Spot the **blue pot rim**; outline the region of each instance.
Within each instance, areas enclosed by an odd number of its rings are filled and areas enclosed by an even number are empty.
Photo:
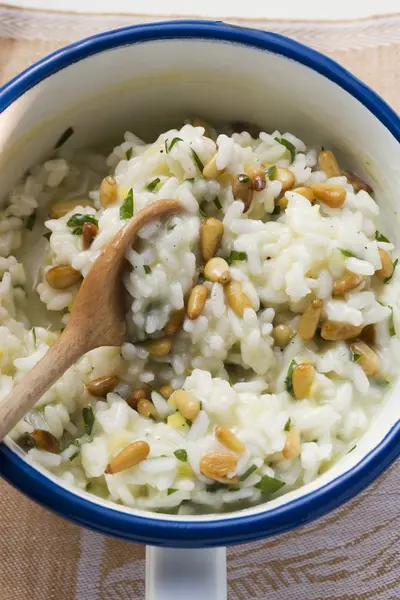
[[[53,482],[4,445],[0,443],[0,473],[11,483],[29,497],[58,514],[80,525],[124,539],[155,545],[186,547],[218,546],[252,541],[287,531],[317,518],[335,509],[365,488],[400,455],[400,422],[398,422],[378,445],[350,470],[318,489],[278,507],[253,515],[231,517],[221,520],[195,521],[164,520],[117,511],[82,498]],[[358,100],[400,141],[400,120],[394,112],[377,94],[338,64],[318,52],[279,34],[243,28],[219,22],[187,20],[161,22],[131,26],[95,35],[56,51],[24,71],[0,89],[0,113],[28,90],[52,74],[76,62],[98,53],[125,45],[167,39],[208,39],[233,43],[269,51],[305,65],[338,85]]]

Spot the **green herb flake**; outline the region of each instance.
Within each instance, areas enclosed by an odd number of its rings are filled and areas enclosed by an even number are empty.
[[[63,133],[58,140],[55,145],[55,149],[58,149],[64,145],[69,138],[73,135],[74,131],[72,127],[68,127]]]
[[[266,172],[268,179],[272,181],[277,179],[277,170],[276,166],[271,166]]]
[[[203,172],[204,168],[204,166],[201,160],[198,155],[192,147],[191,149],[193,159],[197,167],[201,173]]]
[[[182,462],[187,462],[187,451],[184,449],[179,449],[174,452],[175,457]]]
[[[246,252],[243,252],[232,250],[228,258],[228,264],[232,264],[232,262],[237,261],[246,261],[248,260],[248,256]]]
[[[257,466],[253,464],[240,476],[240,480],[243,481],[245,481],[253,472],[257,470],[258,467]]]
[[[293,359],[290,364],[288,369],[287,376],[285,380],[285,384],[287,391],[291,394],[293,394],[293,384],[292,379],[294,370],[297,365],[297,362]]]
[[[398,260],[400,259],[395,259],[395,261],[393,263],[393,270],[392,275],[384,280],[384,283],[387,284],[392,278],[398,263]]]
[[[291,418],[289,418],[286,423],[284,427],[284,431],[289,432],[291,427]]]
[[[276,492],[283,487],[285,483],[275,478],[264,475],[258,484],[257,483],[254,487],[261,490],[263,494],[272,494]]]
[[[94,413],[92,407],[84,407],[82,411],[82,414],[85,428],[87,435],[91,435],[95,419]]]
[[[128,220],[133,217],[134,210],[133,189],[131,188],[128,193],[121,206],[120,207],[120,218],[124,220]]]
[[[166,138],[164,141],[165,152],[168,153],[168,141]]]
[[[352,356],[351,360],[354,362],[357,362],[361,357],[362,356],[358,353],[356,353],[352,352]]]
[[[48,232],[48,233],[43,234],[43,237],[47,239],[49,241],[52,234],[52,232]]]
[[[388,307],[391,311],[389,318],[389,333],[391,337],[395,336],[396,334],[396,332],[394,322],[393,306],[389,306]]]
[[[130,161],[129,160],[131,159],[133,151],[133,150],[132,146],[130,149],[129,147],[125,154],[126,156],[126,160]]]
[[[176,492],[178,490],[175,488],[168,488],[167,492],[167,496],[169,496]]]
[[[146,186],[148,191],[153,192],[158,185],[161,181],[160,178],[156,178],[153,180]]]
[[[291,163],[293,163],[296,155],[296,149],[294,145],[290,142],[284,138],[280,138],[276,137],[275,140],[276,141],[282,145],[289,151],[291,158]]]
[[[274,208],[274,209],[271,214],[272,215],[279,215],[281,211],[281,208],[278,203]]]
[[[246,183],[250,181],[250,177],[246,174],[239,174],[238,176],[237,174],[237,179],[239,182],[240,183]]]
[[[214,199],[214,203],[216,207],[218,210],[222,210],[222,205],[218,197],[215,197]]]
[[[338,249],[343,256],[348,257],[355,257],[355,254],[354,254],[350,251],[343,248],[338,248]]]
[[[348,454],[352,452],[356,449],[356,445],[355,445],[351,448],[350,448],[346,454]]]
[[[35,348],[37,348],[37,341],[36,328],[34,327],[33,326],[32,331],[34,343]]]
[[[67,221],[67,226],[73,229],[72,232],[75,235],[82,235],[83,225],[88,222],[94,224],[98,227],[98,220],[91,215],[87,215],[76,213]]]
[[[35,224],[37,215],[36,216],[36,212],[33,212],[28,218],[26,222],[26,228],[31,231],[32,231],[33,228]]]
[[[375,236],[376,241],[381,242],[390,243],[389,239],[377,230],[376,229]]]
[[[144,265],[144,271],[146,275],[148,275],[152,273],[151,269],[149,265]]]
[[[182,138],[176,137],[175,136],[171,142],[168,149],[168,152],[171,151],[171,150],[177,142],[182,141],[183,141]]]
[[[184,181],[186,181],[192,183],[194,183],[195,179],[196,178],[189,178]]]
[[[168,231],[172,231],[176,226],[176,224],[172,223],[168,223],[167,228]]]

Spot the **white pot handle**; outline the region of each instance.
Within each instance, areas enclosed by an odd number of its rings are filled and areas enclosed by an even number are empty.
[[[227,600],[226,559],[226,548],[186,549],[165,548],[150,546],[146,546],[146,600]]]

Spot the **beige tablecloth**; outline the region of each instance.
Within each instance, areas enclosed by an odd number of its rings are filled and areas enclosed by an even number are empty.
[[[400,463],[390,470],[367,491],[341,509],[310,525],[271,540],[230,548],[228,554],[229,600],[400,600]],[[0,600],[131,600],[144,598],[144,547],[105,537],[70,524],[38,507],[4,482],[0,482]],[[358,22],[314,23],[235,20],[221,14],[225,20],[286,34],[318,49],[333,57],[375,89],[396,109],[400,111],[400,16],[376,18]],[[106,29],[151,20],[147,15],[129,16],[75,15],[13,9],[0,6],[0,84],[4,82],[22,69],[63,44]]]

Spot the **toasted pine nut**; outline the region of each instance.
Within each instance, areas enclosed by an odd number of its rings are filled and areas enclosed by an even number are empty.
[[[157,339],[147,341],[144,344],[145,349],[153,356],[163,356],[167,355],[170,351],[172,346],[172,338],[168,336],[164,336]]]
[[[171,385],[167,384],[165,385],[160,387],[159,391],[162,396],[166,399],[170,399],[168,398],[173,394],[174,390],[174,389]]]
[[[208,290],[206,286],[202,285],[196,285],[192,290],[189,297],[187,307],[187,314],[189,319],[193,320],[198,318],[203,310],[207,299],[208,294]]]
[[[89,249],[95,237],[97,236],[98,232],[98,228],[96,224],[91,222],[87,222],[83,224],[82,231],[82,241],[83,249]]]
[[[323,202],[332,208],[340,208],[343,204],[345,200],[346,196],[346,191],[342,186],[337,184],[323,183],[313,184],[310,186],[314,193],[315,197],[319,200]]]
[[[237,316],[242,317],[246,308],[252,308],[252,304],[248,296],[244,292],[241,285],[239,281],[232,281],[225,286],[225,295],[228,306],[230,307]]]
[[[274,327],[272,332],[272,336],[278,346],[282,348],[287,345],[290,341],[294,334],[293,330],[289,326],[285,324],[281,324]]]
[[[50,209],[50,218],[60,218],[64,216],[70,212],[70,211],[79,206],[82,207],[93,206],[93,202],[89,199],[83,198],[78,198],[70,200],[58,202],[52,205]]]
[[[305,197],[312,203],[315,201],[315,195],[313,191],[310,187],[304,186],[299,186],[301,187],[294,188],[292,191],[297,193]]]
[[[322,150],[319,154],[318,158],[318,162],[321,169],[327,176],[328,178],[340,176],[341,175],[341,171],[335,156],[332,151],[328,150]]]
[[[284,192],[292,188],[295,183],[295,177],[293,173],[288,169],[284,167],[279,167],[275,167],[277,172],[276,179],[280,181],[282,185],[282,191]]]
[[[216,164],[217,156],[217,151],[207,164],[204,166],[203,173],[204,178],[209,179],[215,179],[225,170],[223,169],[218,169]]]
[[[302,399],[306,397],[310,394],[312,384],[314,379],[315,371],[314,366],[308,363],[301,363],[295,367],[292,377],[292,382],[294,395],[296,399]]]
[[[154,418],[158,417],[156,409],[153,403],[149,400],[145,399],[141,399],[138,403],[136,409],[139,414],[144,417],[148,418],[152,417]]]
[[[235,470],[237,466],[238,460],[234,454],[220,452],[222,453],[213,453],[203,456],[200,461],[200,471],[204,476],[222,483],[237,483],[240,479],[237,477],[228,478],[227,476]]]
[[[214,257],[209,260],[206,264],[204,268],[204,275],[209,281],[222,283],[220,284],[225,285],[231,281],[231,275],[228,263],[222,258],[218,257]]]
[[[353,187],[354,191],[357,193],[362,190],[363,190],[370,194],[374,192],[371,186],[355,174],[348,170],[344,170],[341,174],[345,175],[348,181]]]
[[[203,220],[200,229],[200,247],[202,256],[205,262],[214,257],[220,245],[224,232],[224,226],[221,221],[212,217],[210,217]]]
[[[341,296],[345,295],[348,291],[352,290],[359,286],[365,279],[364,275],[357,274],[346,270],[343,275],[339,279],[334,282],[332,294],[334,296]]]
[[[183,307],[182,309],[176,310],[172,312],[164,328],[164,333],[169,336],[175,334],[181,327],[184,320],[185,314],[185,310]]]
[[[323,324],[321,328],[321,337],[326,340],[331,341],[343,340],[352,339],[356,338],[361,333],[363,326],[357,326],[344,322],[326,320]]]
[[[105,472],[107,474],[114,474],[123,471],[136,465],[146,459],[150,452],[150,448],[147,442],[142,441],[138,441],[130,444],[123,449],[118,455],[113,458],[107,466]]]
[[[217,426],[215,430],[215,435],[219,442],[231,450],[235,452],[240,454],[245,452],[246,448],[242,441],[230,430],[224,427]]]
[[[86,385],[86,389],[91,396],[100,397],[105,397],[108,393],[112,392],[117,385],[118,385],[119,379],[117,376],[104,376],[95,379],[91,381]]]
[[[35,429],[31,434],[35,444],[39,449],[52,453],[57,453],[60,451],[60,447],[59,442],[55,436],[46,430]]]
[[[378,247],[378,250],[382,265],[380,269],[376,270],[375,273],[378,277],[384,278],[388,278],[392,276],[394,270],[392,261],[388,253]]]
[[[108,176],[102,180],[99,191],[100,204],[105,208],[114,203],[117,199],[117,183],[114,177]]]
[[[366,344],[362,340],[357,340],[350,345],[350,347],[352,352],[359,355],[357,362],[362,368],[367,376],[373,376],[377,374],[380,370],[380,360],[377,354]]]
[[[366,326],[365,326],[362,331],[359,338],[369,346],[374,346],[376,343],[376,328],[374,324],[370,324]]]
[[[285,459],[289,460],[299,456],[300,452],[300,430],[292,425],[287,433],[285,446],[284,447],[282,453]]]
[[[184,418],[192,421],[196,418],[200,411],[200,403],[198,399],[192,394],[182,389],[179,389],[174,392],[172,396],[173,402],[178,410]]]
[[[81,273],[73,268],[69,265],[60,265],[51,268],[45,273],[45,277],[48,284],[54,289],[65,289],[70,287],[76,284],[81,281],[82,277]]]
[[[298,328],[298,332],[300,336],[303,340],[311,340],[314,336],[318,327],[320,319],[322,314],[323,306],[323,300],[317,299],[310,302],[310,303],[305,311],[301,316]]]
[[[232,183],[232,192],[235,200],[239,200],[243,202],[244,206],[244,212],[248,211],[251,205],[253,196],[252,182],[249,176],[245,174],[240,174],[235,176]]]
[[[138,403],[142,400],[149,400],[150,398],[150,392],[148,389],[144,388],[140,388],[131,392],[127,399],[127,402],[130,407],[136,409],[138,405]]]

